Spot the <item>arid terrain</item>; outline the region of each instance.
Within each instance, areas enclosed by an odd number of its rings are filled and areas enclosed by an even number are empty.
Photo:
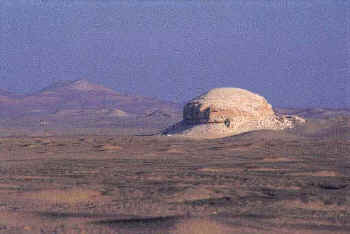
[[[169,124],[181,119],[181,105],[174,103],[147,97],[135,96],[123,94],[98,84],[92,83],[83,79],[71,81],[59,81],[39,91],[28,94],[13,94],[0,89],[0,136],[11,135],[60,135],[93,134],[109,135],[114,133],[130,135],[140,132],[145,134],[152,133],[155,128],[159,129],[164,128]]]
[[[330,117],[309,118],[305,126],[282,131],[262,130],[214,140],[194,140],[169,136],[139,136],[112,134],[44,135],[38,136],[5,134],[0,140],[0,232],[5,233],[165,233],[187,234],[244,233],[348,233],[350,229],[350,154],[350,119],[347,115]]]
[[[0,0],[0,234],[278,234],[350,234],[350,0],[192,0]]]
[[[299,116],[306,119],[306,123],[291,129],[253,131],[218,139],[198,139],[175,136],[160,136],[161,131],[182,119],[181,105],[145,97],[125,95],[86,80],[56,82],[38,93],[23,95],[0,91],[0,219],[0,233],[97,233],[144,234],[151,233],[166,234],[289,233],[348,233],[350,229],[350,162],[350,111],[346,109],[338,110],[317,108],[304,109],[274,108],[277,113]]]

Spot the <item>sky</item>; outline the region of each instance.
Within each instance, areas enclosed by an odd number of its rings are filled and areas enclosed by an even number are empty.
[[[344,0],[197,0],[122,0],[118,1],[100,0],[0,0],[0,88],[19,93],[29,93],[37,91],[49,85],[54,81],[84,79],[106,86],[122,93],[153,97],[182,103],[215,87],[237,87],[247,89],[263,96],[274,106],[283,107],[315,107],[350,108],[350,3]]]

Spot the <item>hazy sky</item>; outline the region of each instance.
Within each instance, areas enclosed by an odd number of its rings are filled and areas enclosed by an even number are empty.
[[[349,80],[350,58],[350,5],[344,0],[255,0],[195,1],[183,0],[125,1],[61,0],[0,0],[0,88],[18,92],[31,92],[36,91],[58,80],[71,80],[83,78],[96,82],[121,92],[156,97],[162,99],[183,102],[211,88],[226,86],[245,88],[263,95],[275,106],[293,106],[350,107],[350,84]]]

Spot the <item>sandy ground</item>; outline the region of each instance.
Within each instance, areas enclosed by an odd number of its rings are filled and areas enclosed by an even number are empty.
[[[282,132],[262,131],[214,140],[194,140],[172,137],[148,136],[56,136],[36,137],[22,136],[0,138],[0,233],[153,233],[166,234],[269,233],[350,233],[350,159],[350,139],[347,130],[339,128],[326,138],[323,129],[319,135],[293,132]]]

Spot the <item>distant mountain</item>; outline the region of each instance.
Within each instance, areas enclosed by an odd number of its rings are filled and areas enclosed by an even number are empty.
[[[11,93],[4,90],[1,90],[0,88],[0,104],[1,102],[5,102],[9,101],[11,94]]]
[[[42,108],[52,112],[63,109],[118,109],[127,113],[138,114],[142,114],[152,109],[159,109],[165,111],[178,108],[177,104],[171,102],[161,101],[156,99],[145,97],[126,95],[121,94],[111,89],[90,82],[86,80],[77,80],[75,81],[69,81],[57,82],[43,89],[37,93],[28,96],[23,99],[23,103],[27,106],[34,106]]]
[[[342,115],[345,116],[350,116],[350,109],[341,109],[321,108],[275,108],[274,110],[278,113],[282,114],[295,115],[305,118],[322,119],[331,118]]]
[[[128,95],[123,94],[98,84],[83,80],[65,81],[56,82],[37,92],[27,95],[19,95],[0,89],[0,127],[7,127],[37,129],[47,128],[80,129],[90,128],[123,129],[153,129],[161,130],[181,120],[182,118],[182,105],[147,97]],[[342,115],[350,116],[350,109],[305,108],[275,108],[276,113],[298,115],[307,119],[314,119],[319,120],[321,124],[324,119],[328,119]]]
[[[24,95],[20,95],[4,90],[0,89],[0,107],[2,104],[9,105],[13,105],[13,104],[17,98],[19,98]]]
[[[0,96],[11,96],[14,94],[5,90],[0,89]]]
[[[79,79],[81,80],[69,81],[60,81],[56,82],[45,88],[39,91],[38,93],[45,94],[53,92],[59,92],[63,93],[68,92],[101,92],[113,94],[117,94],[118,93],[112,90],[113,89],[106,88],[100,85],[91,83],[88,81],[84,79]]]
[[[107,125],[119,119],[136,118],[140,123],[145,119],[149,120],[163,118],[180,118],[181,106],[178,104],[147,97],[124,95],[98,84],[91,83],[85,79],[72,81],[62,81],[56,82],[45,88],[39,91],[29,95],[15,97],[7,96],[8,92],[4,91],[3,94],[7,94],[2,97],[0,91],[0,115],[2,118],[6,117],[24,122],[31,120],[35,122],[39,119],[48,119],[67,123],[74,122],[94,124],[99,123],[104,121]],[[161,115],[154,113],[162,113]]]

